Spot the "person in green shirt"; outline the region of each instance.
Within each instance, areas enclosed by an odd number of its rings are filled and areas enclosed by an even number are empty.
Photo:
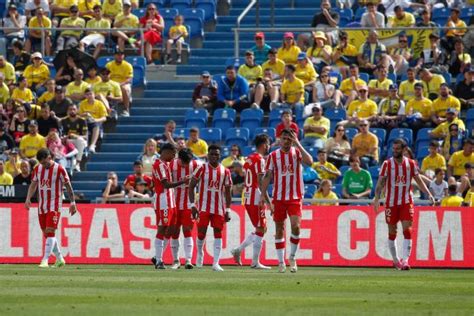
[[[372,179],[370,173],[360,167],[360,160],[358,156],[351,156],[349,159],[350,166],[351,168],[344,173],[343,180],[343,189],[342,194],[344,198],[351,199],[359,199],[368,198],[371,192],[373,185]]]

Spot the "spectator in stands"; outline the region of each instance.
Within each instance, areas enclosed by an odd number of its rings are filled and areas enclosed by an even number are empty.
[[[378,115],[375,119],[374,125],[386,129],[390,129],[398,127],[401,122],[405,120],[405,103],[398,95],[398,87],[396,83],[389,86],[389,93],[388,97],[381,100],[379,104]]]
[[[101,2],[99,1],[101,0],[79,0],[77,4],[79,12],[79,16],[84,19],[86,23],[92,19],[93,19],[94,15],[94,7],[98,5],[100,7]]]
[[[341,176],[341,172],[332,163],[327,161],[327,153],[325,149],[322,148],[318,150],[318,161],[313,163],[312,167],[318,174],[321,179],[326,180],[335,180],[339,177]]]
[[[13,65],[7,61],[3,55],[0,55],[0,71],[4,76],[4,82],[10,87],[14,84],[16,80],[15,73],[15,69]]]
[[[255,43],[255,47],[254,45],[251,49],[254,54],[255,58],[255,62],[257,65],[261,65],[265,62],[266,62],[268,58],[268,54],[272,47],[265,43],[265,34],[262,32],[257,32],[254,37]]]
[[[456,184],[452,184],[448,186],[448,196],[444,197],[441,201],[441,202],[440,206],[445,207],[458,207],[462,206],[464,199],[457,194],[457,186]]]
[[[416,69],[425,68],[433,72],[442,73],[448,70],[446,66],[447,60],[447,55],[444,49],[442,49],[439,41],[440,37],[439,33],[437,31],[433,31],[429,36],[430,43],[429,48],[425,48],[417,62]]]
[[[430,10],[425,8],[425,9],[422,10],[419,16],[421,16],[421,20],[418,22],[416,24],[417,27],[430,27],[434,28],[437,27],[437,24],[431,20],[431,14]]]
[[[183,25],[184,21],[184,17],[181,15],[177,15],[174,19],[175,25],[169,29],[169,38],[167,42],[167,51],[166,62],[168,63],[172,62],[171,53],[172,45],[175,44],[177,49],[177,58],[176,63],[180,64],[181,60],[182,46],[185,40],[188,35],[187,27]]]
[[[51,113],[49,105],[45,104],[41,106],[41,117],[37,120],[38,124],[38,133],[44,137],[48,136],[51,130],[59,131],[59,121],[57,117],[56,117]]]
[[[109,113],[112,108],[117,108],[118,104],[122,103],[123,101],[122,88],[121,90],[120,84],[110,79],[110,71],[106,68],[100,69],[100,82],[93,85],[93,90],[97,99],[103,102]]]
[[[318,148],[320,151],[324,146],[329,132],[330,126],[330,120],[323,116],[323,110],[321,106],[316,103],[312,108],[312,112],[313,116],[307,118],[304,123],[304,137],[301,141],[302,146],[308,146]]]
[[[34,16],[36,11],[38,8],[42,8],[44,13],[48,16],[49,16],[50,12],[49,1],[47,0],[26,0],[25,7],[25,14],[29,21],[33,16]]]
[[[465,170],[465,174],[461,176],[460,181],[458,188],[458,192],[463,195],[463,196],[468,194],[469,192],[473,193],[474,183],[473,185],[474,177],[474,167],[472,163],[466,163],[464,166]]]
[[[112,24],[117,15],[118,16],[123,10],[123,6],[122,1],[118,0],[104,0],[102,5],[103,13],[104,17],[110,20]]]
[[[6,132],[6,128],[4,124],[0,124],[0,159],[6,160],[5,159],[7,158],[6,153],[12,150],[15,146],[15,142],[11,135],[10,134]]]
[[[379,160],[379,144],[378,139],[376,135],[369,131],[369,120],[362,120],[359,125],[359,132],[354,137],[352,141],[352,152],[360,158],[362,168],[368,169],[369,167],[377,165]]]
[[[339,205],[338,201],[337,203],[338,198],[337,194],[331,190],[332,188],[332,184],[331,180],[327,179],[323,179],[325,180],[322,180],[318,189],[315,193],[313,197],[313,199],[317,199],[334,200],[334,202],[313,202],[312,205],[327,206]]]
[[[77,103],[80,102],[85,99],[85,93],[86,89],[90,89],[90,85],[86,82],[83,80],[84,74],[83,75],[83,70],[79,68],[76,68],[74,72],[74,81],[70,83],[66,86],[66,96],[70,98],[72,101]]]
[[[246,79],[249,85],[250,95],[253,100],[251,107],[259,109],[264,95],[265,89],[264,85],[262,81],[263,77],[263,71],[260,65],[255,64],[253,51],[250,50],[246,52],[245,63],[239,67],[238,72],[239,75]]]
[[[28,127],[29,133],[23,136],[21,139],[19,147],[20,149],[20,154],[23,159],[30,158],[36,158],[36,155],[39,149],[46,148],[46,142],[45,138],[38,133],[38,124],[36,120],[31,120]]]
[[[79,105],[79,114],[86,120],[89,130],[92,131],[92,134],[89,147],[89,152],[95,153],[96,149],[96,144],[98,140],[101,127],[103,122],[105,122],[107,118],[107,110],[104,104],[100,101],[95,99],[95,95],[93,91],[88,87],[85,91],[85,98]]]
[[[52,21],[54,26],[56,27],[60,25],[61,25],[61,21],[65,18],[70,17],[70,7],[77,4],[77,1],[67,0],[69,1],[54,1],[51,5],[51,16],[53,17]]]
[[[359,49],[358,62],[362,72],[368,73],[369,75],[373,74],[377,67],[377,66],[382,65],[388,68],[389,61],[387,57],[385,45],[382,44],[378,39],[378,34],[376,30],[371,30],[365,43],[361,45]]]
[[[87,121],[78,115],[78,110],[76,104],[71,104],[68,108],[67,116],[61,120],[61,124],[63,133],[68,139],[77,148],[78,152],[76,158],[76,163],[75,170],[79,172],[80,170],[80,165],[84,154],[84,150],[87,146],[88,132],[88,126]]]
[[[89,84],[91,88],[94,88],[94,86],[102,81],[101,77],[98,75],[98,71],[97,66],[93,65],[87,69],[87,77],[85,80],[85,82]]]
[[[176,129],[176,122],[172,120],[170,120],[165,125],[163,134],[158,134],[154,136],[154,138],[157,142],[159,146],[164,143],[170,143],[176,146],[177,146],[174,133]]]
[[[232,162],[232,170],[231,174],[232,184],[232,195],[235,197],[241,197],[243,191],[245,179],[245,173],[243,169],[243,165],[245,165],[241,162],[242,161],[236,160]]]
[[[434,177],[430,183],[429,185],[429,189],[435,199],[436,203],[436,205],[440,205],[442,199],[448,195],[448,183],[444,180],[445,174],[445,170],[444,170],[440,168],[436,168],[433,173],[434,173]]]
[[[328,45],[328,41],[325,33],[321,31],[318,31],[313,34],[313,45],[306,51],[306,55],[310,58],[312,63],[317,71],[321,72],[322,68],[331,64],[332,58],[332,46]]]
[[[313,88],[312,94],[313,102],[318,102],[323,109],[334,108],[340,105],[342,94],[340,90],[336,89],[334,85],[330,83],[329,79],[329,74],[327,71],[323,71],[320,75]]]
[[[141,27],[147,29],[144,33],[144,39],[145,55],[148,64],[152,64],[153,60],[152,54],[154,46],[162,42],[162,32],[165,26],[163,18],[160,16],[155,4],[149,3],[145,14],[139,21]],[[182,59],[181,58],[182,45],[185,36],[176,39],[176,44],[178,52],[178,60]],[[184,28],[185,34],[187,34],[187,30],[185,26]],[[176,28],[182,31],[183,27],[179,27]],[[181,61],[177,62],[180,63]],[[171,27],[170,30],[171,33]]]
[[[391,65],[393,68],[395,74],[399,76],[406,73],[409,67],[409,63],[411,62],[413,54],[413,49],[410,48],[408,44],[408,38],[406,33],[404,32],[399,34],[397,47],[393,48],[390,53],[390,57],[392,60]]]
[[[281,81],[275,78],[274,74],[270,68],[266,68],[264,71],[263,77],[261,81],[264,87],[264,94],[262,99],[261,106],[265,111],[269,109],[273,109],[278,106],[279,94],[279,89],[281,85]],[[266,105],[269,104],[269,106]]]
[[[10,174],[5,171],[5,164],[4,160],[0,160],[0,185],[12,185],[13,183],[13,178]]]
[[[178,151],[182,149],[186,148],[186,139],[185,141],[184,137],[178,137],[175,139],[176,143],[176,147]]]
[[[118,184],[118,177],[116,173],[114,172],[109,172],[107,175],[107,183],[105,188],[103,189],[102,194],[102,202],[105,203],[109,202],[110,200],[117,199],[121,199],[125,197],[125,191],[123,187],[119,182]]]
[[[148,185],[147,186],[147,182],[140,178],[136,180],[135,187],[136,188],[129,190],[127,195],[129,199],[133,199],[138,200],[134,202],[139,202],[140,204],[140,200],[148,200],[153,194]]]
[[[377,103],[378,103],[384,98],[389,97],[389,87],[393,84],[392,80],[387,78],[388,70],[383,66],[380,65],[376,68],[375,73],[377,79],[370,80],[368,84],[370,99]]]
[[[19,152],[17,148],[15,148],[8,154],[8,159],[5,163],[5,171],[10,174],[13,178],[17,176],[20,172],[20,163]]]
[[[66,169],[68,164],[68,159],[72,159],[78,152],[72,143],[68,142],[63,143],[59,135],[56,131],[52,131],[48,134],[46,143],[48,148],[50,151],[55,162],[59,163],[62,167]]]
[[[349,43],[348,36],[347,32],[341,31],[339,34],[339,42],[333,51],[332,57],[332,61],[337,67],[344,78],[348,77],[349,66],[357,63],[358,50],[355,46]]]
[[[199,130],[196,128],[192,128],[191,127],[188,141],[186,143],[186,147],[190,149],[196,157],[202,159],[206,159],[208,151],[208,145],[204,140],[199,138]]]
[[[408,68],[406,73],[407,75],[407,80],[405,80],[400,83],[399,90],[399,95],[402,100],[406,102],[407,102],[414,98],[415,96],[415,89],[414,87],[416,83],[421,81],[416,79],[415,74],[415,68],[411,67],[409,68]]]
[[[304,85],[305,91],[312,94],[313,87],[316,81],[317,75],[312,63],[309,61],[309,57],[307,57],[306,53],[303,52],[298,55],[298,62],[295,68],[295,77],[303,81]]]
[[[133,74],[133,68],[131,64],[124,60],[124,51],[117,51],[114,56],[114,60],[106,64],[106,68],[110,70],[110,79],[120,84],[122,90],[124,110],[121,114],[123,116],[129,116],[129,112],[132,88]]]
[[[74,75],[75,69],[77,69],[78,68],[74,60],[72,55],[67,55],[66,58],[66,64],[59,68],[57,71],[55,78],[57,84],[62,86],[66,86],[71,82],[74,80]]]
[[[222,161],[221,163],[224,167],[229,168],[233,167],[232,166],[234,161],[238,161],[239,162],[243,165],[245,162],[245,158],[242,154],[241,148],[237,145],[233,144],[231,147],[229,156],[225,157]]]
[[[285,71],[285,62],[282,60],[277,58],[277,49],[273,48],[269,50],[268,55],[268,59],[264,64],[263,62],[262,68],[265,72],[266,69],[271,69],[272,71],[273,76],[273,80],[283,80]]]
[[[79,44],[80,49],[84,51],[86,47],[91,46],[95,47],[93,55],[94,59],[98,58],[103,47],[104,47],[106,38],[109,34],[105,31],[87,31],[86,36],[82,38]],[[102,13],[102,9],[99,3],[93,6],[93,18],[88,21],[85,28],[95,28],[110,29],[111,25],[110,20],[103,17]],[[87,0],[86,0],[82,3],[87,3]]]
[[[14,101],[25,106],[27,108],[31,108],[30,104],[34,101],[34,96],[32,92],[28,87],[28,83],[26,77],[22,76],[21,75],[18,79],[17,87],[13,89],[11,97]]]
[[[445,138],[449,136],[450,136],[449,128],[452,124],[456,124],[459,128],[461,130],[464,132],[466,128],[464,122],[460,119],[458,118],[458,114],[459,112],[454,108],[448,108],[445,113],[445,120],[439,124],[436,128],[431,131],[430,136],[434,138]]]
[[[344,173],[342,188],[342,192],[343,198],[350,199],[359,199],[368,198],[371,192],[373,186],[372,179],[369,172],[366,170],[361,168],[360,163],[359,157],[355,156],[351,156],[349,159],[350,166],[351,168]]]
[[[343,101],[347,109],[350,103],[358,97],[358,86],[365,86],[367,83],[359,77],[359,68],[356,64],[352,64],[349,68],[350,73],[350,77],[345,79],[341,82],[339,90],[344,94]]]
[[[388,27],[413,27],[415,24],[415,19],[414,15],[408,12],[405,12],[403,7],[399,5],[398,5],[394,7],[394,11],[395,15],[394,16],[390,16],[388,20]]]
[[[463,150],[458,151],[453,154],[450,158],[448,162],[447,174],[448,178],[452,176],[459,180],[464,173],[465,169],[464,167],[467,163],[474,164],[474,155],[473,151],[474,139],[470,138],[466,140],[463,146]]]
[[[406,115],[406,120],[404,125],[416,131],[422,128],[427,127],[431,127],[432,109],[432,101],[424,96],[423,90],[425,86],[420,82],[414,84],[414,93],[415,97],[408,101],[405,111]]]
[[[130,190],[136,190],[137,188],[136,184],[139,180],[143,180],[145,181],[148,188],[151,187],[152,182],[152,178],[149,176],[143,173],[143,165],[141,161],[136,161],[133,163],[133,167],[134,173],[128,176],[127,177],[124,182],[124,186],[127,193],[127,195]]]
[[[60,32],[60,34],[57,40],[57,44],[56,51],[60,51],[66,49],[79,46],[80,39],[83,31],[65,30]],[[72,5],[69,9],[70,16],[66,17],[61,20],[60,27],[64,27],[77,29],[82,30],[86,24],[84,19],[79,16],[79,11],[77,5]]]
[[[211,75],[208,71],[204,71],[201,75],[201,82],[194,89],[192,98],[195,108],[203,108],[211,112],[212,112],[216,104],[217,98],[217,83],[211,79]]]
[[[444,157],[439,153],[439,148],[440,146],[438,141],[431,141],[429,145],[429,155],[423,158],[421,166],[421,173],[429,179],[433,179],[436,175],[436,169],[438,168],[442,170],[446,170],[446,161]]]
[[[134,37],[138,31],[128,31],[127,29],[139,28],[139,21],[138,17],[131,13],[131,4],[130,0],[123,0],[123,12],[119,13],[114,19],[113,27],[115,30],[112,34],[114,38],[116,38],[119,50],[124,51],[126,42],[130,44],[133,48],[136,41],[137,41]]]
[[[347,112],[347,116],[346,121],[342,121],[346,125],[354,125],[358,126],[361,120],[373,121],[376,119],[377,113],[378,108],[376,103],[368,98],[368,89],[366,85],[363,85],[356,88],[359,94],[359,99],[352,101],[349,105]]]
[[[10,128],[9,126],[10,133],[13,137],[17,145],[19,144],[22,137],[27,134],[28,128],[28,127],[30,123],[26,115],[26,111],[25,107],[21,106],[17,106],[15,110],[15,113],[10,123]]]
[[[27,23],[27,20],[25,15],[19,13],[15,4],[11,2],[8,6],[8,10],[6,16],[3,20],[3,27],[4,27],[3,31],[7,40],[7,45],[15,41],[23,41],[25,37],[25,33],[24,29]]]
[[[40,95],[46,90],[44,86],[49,78],[50,80],[50,72],[48,66],[44,63],[43,58],[41,53],[35,51],[31,56],[33,63],[27,66],[22,75],[27,79],[28,86],[31,90],[35,91]]]
[[[377,11],[377,9],[374,3],[372,2],[368,2],[366,6],[367,8],[367,12],[362,15],[360,24],[363,27],[385,28],[385,18],[383,14]]]
[[[449,108],[453,108],[459,113],[461,109],[461,105],[459,100],[454,96],[450,95],[450,89],[448,84],[444,83],[440,85],[439,93],[439,97],[433,101],[432,107],[433,111],[433,117],[432,119],[435,125],[439,125],[446,120],[446,112]]]
[[[460,9],[457,7],[453,7],[451,10],[451,14],[446,23],[446,27],[454,27],[462,29],[447,30],[445,37],[442,42],[443,47],[448,51],[452,51],[454,48],[454,42],[457,37],[461,37],[466,33],[467,29],[465,29],[466,25],[464,21],[460,19]]]
[[[31,58],[30,54],[25,51],[24,48],[24,44],[20,41],[16,41],[12,43],[12,47],[13,55],[11,58],[12,64],[14,68],[17,73],[21,74],[30,63],[31,62]]]
[[[156,159],[158,159],[160,156],[157,151],[157,143],[154,139],[150,138],[145,143],[143,148],[143,152],[138,156],[136,160],[142,162],[143,166],[143,171],[145,175],[151,176],[152,175],[153,165]]]
[[[419,78],[421,79],[424,86],[424,90],[426,95],[427,95],[430,100],[434,100],[437,98],[440,91],[441,85],[446,82],[445,81],[444,77],[442,75],[436,74],[431,73],[431,71],[425,68],[421,68],[419,72]]]
[[[331,9],[331,4],[330,0],[321,0],[321,9],[320,13],[315,14],[311,23],[311,27],[316,28],[322,28],[322,29],[330,27],[333,28],[337,28],[339,24],[340,18],[339,13]],[[337,31],[327,31],[325,38],[327,35],[329,46],[337,43],[338,36]]]
[[[465,135],[463,130],[459,128],[458,124],[454,123],[449,125],[449,135],[445,137],[442,148],[442,152],[445,158],[448,160],[453,153],[462,149]]]
[[[54,115],[60,119],[66,117],[69,106],[73,103],[71,99],[65,96],[65,89],[62,85],[57,85],[55,89],[55,94],[53,99],[46,103],[49,105],[50,109],[54,114]]]
[[[248,99],[249,87],[248,83],[245,78],[237,74],[235,68],[232,66],[228,66],[226,69],[226,75],[219,78],[220,80],[216,83],[218,84],[217,97],[218,102],[217,105],[218,108],[229,107],[234,109],[240,111],[248,107],[249,105]]]
[[[47,30],[29,30],[29,36],[25,43],[25,49],[28,53],[31,52],[32,48],[37,46],[41,45],[42,37],[44,37],[45,52],[47,56],[51,55],[52,42],[51,39],[51,31]],[[35,16],[29,22],[28,26],[31,28],[44,27],[42,28],[50,29],[52,25],[51,21],[41,7],[35,10]]]
[[[284,34],[284,38],[282,46],[278,49],[277,54],[277,58],[283,61],[286,65],[291,64],[293,65],[297,63],[297,59],[299,54],[302,50],[295,44],[294,35],[292,32],[287,32],[285,33]]]
[[[14,185],[30,185],[31,181],[31,177],[30,164],[25,160],[21,160],[20,163],[20,173],[14,177],[13,182]]]
[[[55,94],[56,84],[55,80],[53,79],[48,79],[45,84],[46,91],[38,98],[37,103],[40,107],[41,106],[52,100],[53,100]]]
[[[296,77],[296,67],[290,63],[285,66],[285,79],[281,87],[280,91],[282,106],[289,107],[294,110],[298,111],[302,111],[305,103],[305,95],[304,82]]]
[[[6,103],[10,97],[10,92],[9,87],[5,84],[4,79],[4,74],[2,73],[0,73],[0,121],[3,121],[2,117],[3,111],[3,107]]]
[[[459,99],[461,103],[461,107],[465,109],[467,108],[471,108],[474,104],[474,67],[469,67],[464,70],[464,80],[463,80],[457,84],[454,91],[454,95]]]
[[[459,73],[463,73],[465,68],[470,67],[471,63],[471,56],[465,51],[464,44],[461,38],[454,39],[454,49],[451,53],[450,58],[448,63],[449,67],[449,73],[455,78]]]

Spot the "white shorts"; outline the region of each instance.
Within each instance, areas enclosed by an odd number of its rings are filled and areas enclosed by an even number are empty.
[[[92,46],[96,46],[99,44],[105,44],[105,37],[101,34],[92,34],[88,35],[81,40],[81,42],[87,46],[94,45]]]

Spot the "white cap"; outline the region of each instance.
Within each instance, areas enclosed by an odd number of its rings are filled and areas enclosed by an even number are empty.
[[[131,6],[131,1],[129,0],[124,0],[123,3],[123,5],[127,5]]]
[[[42,59],[42,54],[40,52],[36,52],[31,55],[31,59],[35,58],[39,58]]]

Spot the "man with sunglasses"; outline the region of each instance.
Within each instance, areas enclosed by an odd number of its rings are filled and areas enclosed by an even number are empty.
[[[369,131],[369,120],[361,120],[358,126],[360,131],[354,137],[352,143],[352,147],[353,153],[360,157],[362,167],[367,169],[371,166],[377,165],[379,158],[379,144],[377,136]]]
[[[94,46],[95,48],[93,56],[96,60],[99,56],[101,51],[105,43],[105,39],[108,34],[104,31],[96,31],[88,31],[86,36],[80,41],[80,49],[83,50],[88,46]],[[93,28],[110,29],[111,25],[109,20],[104,18],[102,14],[102,10],[100,5],[95,5],[93,8],[94,15],[93,19],[89,20],[87,23],[86,28]]]
[[[60,27],[71,28],[76,28],[80,31],[69,30],[65,30],[61,32],[57,40],[57,52],[62,50],[67,49],[78,46],[82,33],[81,29],[85,28],[85,20],[79,16],[78,5],[72,5],[69,10],[70,14],[70,17],[64,18],[61,22]]]
[[[432,101],[424,96],[424,85],[420,82],[414,83],[414,98],[408,101],[405,109],[406,119],[402,126],[408,127],[416,131],[422,128],[426,128],[431,127]]]
[[[390,56],[393,62],[393,66],[394,70],[397,75],[401,75],[407,72],[409,66],[409,62],[411,61],[413,54],[413,50],[409,47],[408,42],[408,38],[405,32],[399,33],[398,47],[393,48],[390,53]]]
[[[313,116],[307,118],[304,123],[304,137],[301,142],[305,146],[310,146],[315,147],[319,149],[323,148],[326,142],[330,127],[330,123],[329,119],[323,116],[323,111],[321,105],[317,104],[312,108],[312,112]]]
[[[342,121],[346,125],[353,125],[358,126],[362,119],[369,121],[374,120],[377,116],[377,112],[378,108],[376,103],[368,98],[368,89],[367,85],[357,86],[357,91],[359,95],[359,99],[355,100],[350,103],[348,108],[346,121]]]

